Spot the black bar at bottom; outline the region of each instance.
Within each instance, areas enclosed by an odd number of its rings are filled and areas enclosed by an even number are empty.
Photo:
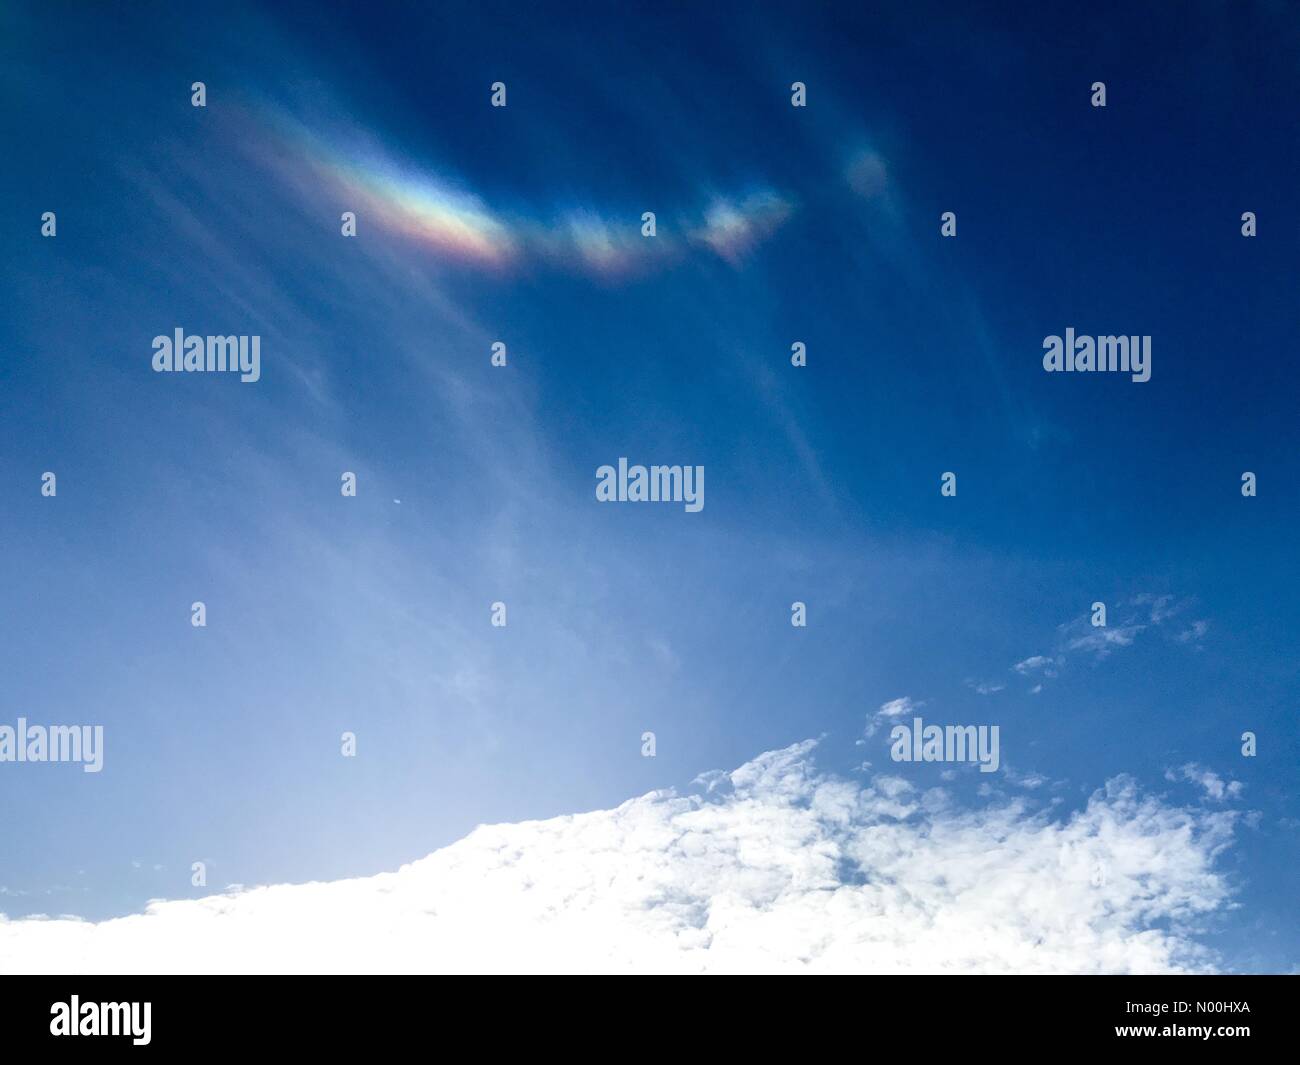
[[[10,1060],[69,1049],[92,1053],[118,1048],[134,1054],[183,1051],[318,1050],[331,1054],[409,1052],[413,1041],[443,1054],[454,1048],[556,1050],[586,1049],[617,1058],[626,1047],[676,1056],[693,1045],[726,1047],[832,1039],[841,1046],[846,1037],[864,1053],[883,1052],[893,1038],[925,1050],[1129,1048],[1138,1053],[1174,1049],[1235,1057],[1263,1050],[1291,1053],[1296,983],[1279,976],[1064,977],[978,976],[851,977],[833,982],[818,979],[668,984],[664,981],[560,978],[520,984],[435,976],[83,977],[6,977],[0,983],[0,1045]]]

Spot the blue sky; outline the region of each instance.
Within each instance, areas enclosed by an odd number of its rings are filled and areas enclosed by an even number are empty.
[[[1088,19],[1008,8],[746,5],[563,6],[475,5],[233,8],[219,16],[139,5],[91,10],[0,7],[1,229],[0,470],[6,637],[0,644],[5,721],[104,724],[106,768],[0,765],[0,913],[115,917],[158,897],[191,898],[190,863],[207,861],[210,886],[353,877],[395,867],[489,824],[599,808],[820,735],[820,764],[852,778],[864,761],[937,786],[942,766],[892,766],[884,734],[863,735],[880,705],[907,696],[933,721],[1000,725],[1004,774],[959,773],[945,785],[974,804],[982,786],[1047,795],[1067,812],[1118,773],[1173,802],[1215,802],[1180,774],[1187,764],[1239,783],[1240,826],[1219,861],[1236,894],[1200,931],[1229,969],[1286,970],[1300,959],[1295,911],[1300,605],[1295,545],[1297,262],[1297,15],[1283,6],[1089,7]],[[596,503],[595,469],[620,457],[706,467],[705,509]],[[175,330],[262,336],[262,380],[151,372],[152,338]],[[1151,335],[1152,379],[1043,373],[1042,338],[1065,331]],[[1093,601],[1106,602],[1115,646],[1079,645]],[[357,498],[339,496],[343,470],[358,473]],[[808,603],[808,628],[790,626],[792,601]],[[357,733],[358,757],[339,756],[341,732]],[[191,601],[207,603],[207,628],[189,625]],[[958,237],[940,237],[941,212],[957,213]],[[808,107],[790,107],[791,82],[808,85]],[[1240,756],[1242,731],[1258,734],[1258,757]],[[1260,235],[1242,238],[1241,212],[1256,212]],[[488,624],[495,600],[508,603],[508,627]],[[358,212],[358,237],[339,235],[345,210]],[[41,212],[57,212],[57,237],[40,236]],[[57,498],[39,494],[44,470],[58,473]],[[790,366],[792,342],[807,343],[808,367]],[[656,211],[658,235],[641,237],[641,212]],[[508,344],[508,367],[488,363],[495,340]],[[508,106],[489,106],[492,82],[507,84]],[[1258,497],[1241,497],[1244,470],[1258,474]],[[657,733],[657,757],[641,757],[642,731]],[[959,475],[955,499],[938,493],[947,470]],[[190,106],[193,81],[207,84],[207,107]]]

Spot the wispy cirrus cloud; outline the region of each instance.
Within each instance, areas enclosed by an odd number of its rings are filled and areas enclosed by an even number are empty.
[[[1033,655],[1013,664],[1010,670],[1028,678],[1037,674],[1046,679],[1056,679],[1071,655],[1088,655],[1095,663],[1104,660],[1117,651],[1134,645],[1140,635],[1147,630],[1162,630],[1169,634],[1166,624],[1192,605],[1192,599],[1179,599],[1171,594],[1158,595],[1143,593],[1117,605],[1124,610],[1124,616],[1112,623],[1094,626],[1091,615],[1078,617],[1058,626],[1053,653]],[[1176,642],[1196,645],[1209,631],[1209,621],[1199,618],[1171,636]],[[1043,689],[1041,679],[1030,692],[1035,694]]]
[[[712,774],[706,794],[655,791],[611,809],[524,823],[480,827],[463,840],[396,871],[364,879],[253,888],[191,901],[153,902],[143,914],[101,922],[0,919],[0,967],[9,972],[577,972],[1154,973],[1210,970],[1215,956],[1196,940],[1193,922],[1228,905],[1231,893],[1215,859],[1232,840],[1235,814],[1167,805],[1123,777],[1109,782],[1072,815],[1055,816],[1027,795],[960,809],[942,788],[920,791],[904,778],[882,775],[862,786],[817,770],[808,741],[763,755],[730,773]]]
[[[1005,690],[1005,684],[990,682],[978,682],[972,679],[967,679],[965,684],[978,694],[984,696],[995,694]]]
[[[1129,624],[1096,628],[1065,637],[1065,648],[1070,651],[1082,651],[1090,653],[1097,659],[1103,659],[1110,655],[1115,649],[1130,646],[1146,626],[1135,624]],[[1086,620],[1081,624],[1071,625],[1071,631],[1078,633],[1088,624]]]
[[[1195,643],[1201,640],[1209,631],[1209,621],[1200,619],[1192,622],[1189,627],[1179,632],[1175,637],[1178,642],[1187,643]]]
[[[1195,762],[1190,762],[1174,769],[1167,769],[1164,775],[1166,780],[1173,782],[1183,781],[1192,783],[1201,788],[1208,799],[1219,802],[1239,797],[1244,789],[1244,785],[1238,781],[1225,782],[1218,773]]]
[[[1179,599],[1172,595],[1160,595],[1144,594],[1134,597],[1131,601],[1132,605],[1147,609],[1151,624],[1158,627],[1175,618],[1185,614],[1196,602],[1191,598]],[[1197,645],[1209,632],[1210,624],[1207,619],[1195,619],[1185,623],[1171,636],[1176,642]]]
[[[1144,593],[1136,596],[1130,601],[1132,605],[1149,608],[1149,616],[1152,624],[1158,625],[1179,613],[1187,605],[1186,601],[1178,602],[1174,596],[1169,594],[1159,595]]]
[[[253,142],[243,148],[292,185],[323,185],[332,191],[341,207],[357,214],[359,228],[370,224],[463,267],[502,271],[540,262],[617,281],[681,262],[692,247],[702,247],[736,268],[791,217],[796,207],[793,198],[761,185],[744,193],[714,195],[695,203],[608,205],[550,202],[491,205],[453,173],[408,158],[371,135],[318,122],[311,124],[272,104],[262,103],[245,123]],[[651,237],[642,232],[646,210],[655,213],[655,232]]]

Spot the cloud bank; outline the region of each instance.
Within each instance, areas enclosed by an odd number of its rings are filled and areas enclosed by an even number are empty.
[[[480,827],[464,839],[394,872],[363,879],[264,887],[196,900],[153,902],[143,914],[101,922],[0,919],[0,970],[19,973],[501,972],[1139,972],[1202,971],[1214,968],[1214,957],[1196,942],[1197,928],[1229,900],[1228,884],[1214,867],[1217,854],[1231,842],[1235,813],[1171,806],[1122,777],[1111,781],[1071,817],[1053,817],[1025,798],[959,809],[943,789],[920,790],[898,776],[879,776],[862,785],[817,770],[808,741],[759,757],[731,773],[714,773],[702,794],[656,791],[611,809],[541,821]]]

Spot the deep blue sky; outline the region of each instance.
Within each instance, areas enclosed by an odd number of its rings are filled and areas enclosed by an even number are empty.
[[[893,770],[881,735],[859,745],[868,716],[890,698],[924,700],[927,720],[1000,724],[1004,765],[1053,780],[1065,811],[1118,772],[1190,803],[1164,771],[1193,761],[1246,786],[1238,808],[1256,812],[1225,857],[1244,903],[1205,934],[1230,967],[1280,970],[1300,959],[1293,900],[1299,845],[1296,345],[1300,248],[1300,15],[1287,5],[1090,5],[1078,16],[1015,5],[474,5],[190,10],[6,4],[0,11],[0,278],[0,439],[3,722],[104,723],[106,770],[0,765],[0,912],[109,915],[190,893],[189,863],[207,859],[211,886],[365,875],[423,855],[476,825],[601,807],[823,732],[822,764]],[[390,225],[354,196],[379,172],[404,174],[403,190],[459,190],[516,236],[509,261],[489,265]],[[261,382],[151,373],[151,338],[175,329],[262,335]],[[594,473],[617,458],[705,465],[706,509],[596,504]],[[1153,336],[1153,379],[1044,374],[1041,339],[1066,329]],[[713,206],[766,190],[789,208],[776,230],[727,256],[688,236]],[[1107,657],[1065,647],[1095,599],[1143,630]],[[578,215],[612,226],[625,270],[582,262],[559,220]],[[1013,665],[1038,654],[1067,659],[1037,694]],[[638,233],[644,210],[660,218],[654,249]],[[356,240],[338,235],[342,210],[360,213]],[[339,497],[341,471],[359,473],[358,498]],[[339,757],[341,731],[358,733],[359,757]],[[806,631],[788,624],[794,599],[810,606]],[[508,343],[509,367],[489,366],[489,343]],[[958,498],[939,497],[942,471],[958,472]],[[957,212],[958,238],[939,237],[940,213]],[[39,496],[42,471],[59,474],[58,498]],[[1239,756],[1244,729],[1259,734],[1259,757]],[[511,611],[505,631],[487,624],[496,599]],[[1259,497],[1241,498],[1241,471],[1259,475]],[[849,179],[857,164],[878,176],[866,193]],[[808,344],[809,366],[788,365],[793,340]],[[658,733],[658,757],[639,756],[644,729]],[[508,107],[487,106],[495,80],[508,84]],[[210,611],[205,631],[188,624],[194,599]],[[208,107],[190,107],[192,81],[207,83]],[[58,237],[39,236],[45,210],[58,212]],[[789,106],[794,80],[808,84],[808,107]],[[1107,82],[1108,107],[1088,105],[1095,80]],[[986,778],[964,773],[952,785],[973,795]],[[1259,217],[1258,238],[1239,235],[1245,210]]]

